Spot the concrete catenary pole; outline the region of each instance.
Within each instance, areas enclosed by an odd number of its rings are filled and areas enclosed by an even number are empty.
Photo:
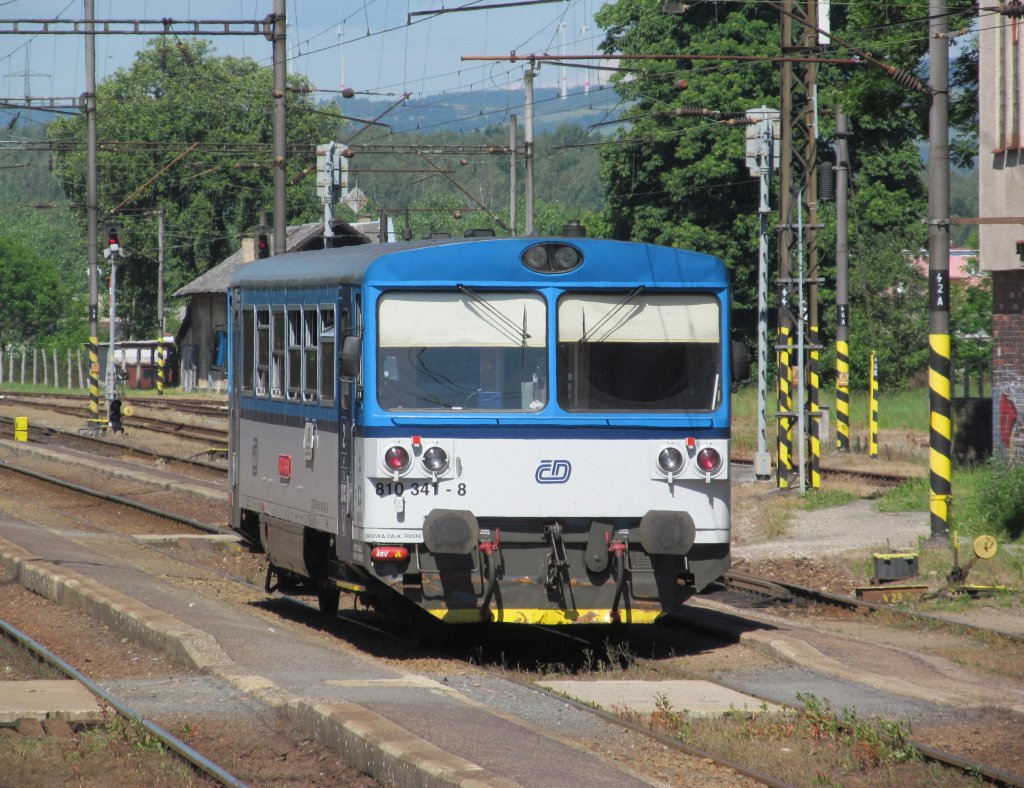
[[[792,61],[784,60],[781,65],[780,123],[781,127],[779,218],[779,260],[778,283],[779,287],[778,320],[778,424],[777,487],[789,488],[793,469],[792,447],[793,405],[790,355],[793,348],[793,316],[791,310],[791,286],[792,266],[794,197],[793,192],[793,104],[792,85],[794,77]],[[782,51],[786,51],[793,46],[793,23],[792,16],[793,0],[785,0],[781,24]]]
[[[273,9],[273,170],[273,254],[283,254],[286,250],[287,224],[286,199],[286,88],[287,75],[286,16],[286,0],[274,0]]]
[[[535,70],[534,63],[532,59],[525,72],[524,78],[525,90],[525,122],[524,137],[525,179],[525,210],[524,235],[531,236],[535,235],[534,218],[534,180],[533,176],[534,114],[534,82]]]
[[[86,90],[84,95],[87,132],[87,189],[86,193],[87,215],[87,256],[89,275],[89,341],[88,345],[89,367],[89,418],[98,419],[99,386],[98,291],[98,230],[97,135],[94,7],[94,0],[85,0],[84,8],[85,20],[85,64]]]
[[[512,114],[510,120],[510,219],[511,234],[514,238],[518,233],[517,229],[518,169],[517,149],[518,143],[517,115]]]
[[[837,315],[836,338],[836,415],[837,449],[844,452],[850,450],[849,345],[849,239],[848,206],[849,167],[847,117],[841,109],[837,107],[836,113],[836,307]]]
[[[157,303],[158,319],[157,324],[158,332],[157,355],[157,395],[164,395],[165,373],[165,356],[164,339],[165,333],[164,300],[165,233],[164,216],[164,209],[162,205],[158,208],[158,292]]]
[[[930,534],[932,540],[945,540],[948,536],[952,500],[951,467],[951,354],[949,298],[949,142],[948,121],[949,107],[948,82],[949,24],[946,0],[929,0],[929,85],[931,92],[929,123],[928,194],[929,226],[929,307],[930,507]]]

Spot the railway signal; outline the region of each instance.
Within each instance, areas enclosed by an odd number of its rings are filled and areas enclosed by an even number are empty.
[[[254,254],[256,259],[264,259],[271,256],[269,228],[265,226],[259,226],[254,232]]]
[[[107,222],[104,226],[104,232],[106,243],[104,250],[104,257],[107,259],[113,259],[125,256],[121,246],[119,238],[121,227],[120,222]]]

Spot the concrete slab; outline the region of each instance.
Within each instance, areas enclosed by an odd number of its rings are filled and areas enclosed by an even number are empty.
[[[21,718],[41,720],[56,717],[75,722],[101,722],[100,708],[96,698],[83,686],[75,680],[52,680],[0,681],[0,724],[10,724]]]
[[[749,713],[777,713],[783,710],[781,706],[766,704],[760,699],[703,680],[670,680],[655,682],[638,680],[596,681],[559,680],[539,683],[544,687],[584,702],[600,706],[608,710],[624,709],[641,713],[652,713],[665,703],[674,712],[695,717],[723,716],[737,710]]]

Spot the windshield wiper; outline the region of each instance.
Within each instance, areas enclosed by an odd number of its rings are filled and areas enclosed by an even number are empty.
[[[587,342],[595,335],[598,330],[630,303],[645,289],[645,285],[640,285],[627,293],[624,298],[620,301],[610,310],[588,331],[585,326],[585,321],[583,327],[583,332],[580,338],[577,342],[582,345]],[[585,320],[585,311],[584,313],[584,322]]]
[[[526,329],[526,310],[524,305],[523,326],[519,326],[496,307],[470,288],[459,283],[456,287],[458,291],[471,297],[501,323],[496,328],[507,336],[511,332],[511,338],[525,348],[530,337]]]

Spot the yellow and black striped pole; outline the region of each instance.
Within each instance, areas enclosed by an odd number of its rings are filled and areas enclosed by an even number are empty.
[[[836,343],[836,447],[839,452],[850,451],[849,344],[849,263],[848,194],[849,167],[847,118],[841,108],[836,107],[836,308],[837,312]]]
[[[950,192],[949,187],[949,88],[948,69],[949,47],[949,18],[944,0],[929,0],[929,87],[930,91],[928,173],[929,257],[929,394],[930,422],[929,438],[930,498],[930,539],[936,542],[948,539],[952,496],[951,473],[951,357],[949,291]]]
[[[778,404],[780,415],[778,421],[778,442],[777,487],[788,488],[793,470],[792,431],[793,419],[791,415],[794,411],[792,388],[791,350],[792,344],[792,336],[790,326],[783,324],[779,326]],[[788,307],[784,310],[788,313]]]
[[[157,377],[156,381],[157,395],[164,395],[165,369],[165,353],[162,338],[157,346]]]
[[[836,448],[840,451],[850,451],[850,409],[849,386],[849,342],[844,339],[837,339],[836,364],[837,375],[836,386],[836,408],[837,422],[836,427],[837,435]],[[843,324],[843,316],[840,316],[840,327],[847,329],[844,333],[848,333],[848,327]],[[840,309],[841,315],[845,315],[845,309]]]
[[[819,388],[820,384],[819,369],[818,326],[813,324],[809,326],[810,356],[810,362],[808,370],[809,390],[808,406],[810,414],[810,460],[809,465],[810,483],[811,489],[820,489],[821,485],[820,463],[821,449],[821,425],[820,421],[821,413]]]
[[[98,353],[99,341],[98,336],[93,335],[89,337],[88,350],[89,373],[88,378],[89,402],[89,419],[97,419],[99,416],[99,358]]]
[[[878,459],[878,416],[879,412],[878,405],[878,361],[876,352],[872,351],[870,355],[869,411],[869,458]]]

